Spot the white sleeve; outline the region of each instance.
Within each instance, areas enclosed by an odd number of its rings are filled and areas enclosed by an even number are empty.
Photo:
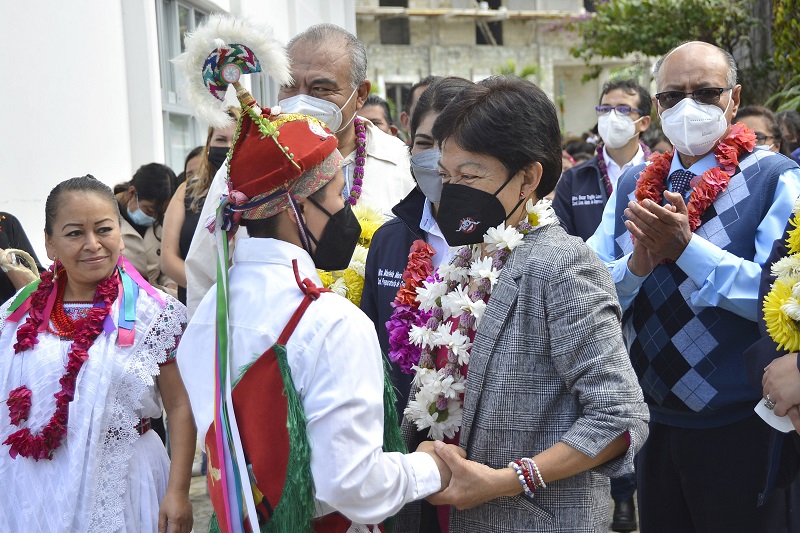
[[[227,166],[223,165],[214,177],[204,202],[198,224],[194,231],[189,250],[185,259],[185,271],[187,282],[187,312],[190,319],[212,285],[216,284],[217,243],[215,235],[208,230],[206,226],[208,222],[214,218],[222,196],[227,194]],[[246,228],[240,227],[235,236],[236,238],[247,237]],[[229,257],[233,256],[234,242],[229,244]]]
[[[333,507],[355,523],[375,524],[395,514],[408,502],[422,498],[440,490],[440,476],[434,460],[425,453],[386,453],[382,452],[384,420],[382,356],[373,325],[366,316],[348,302],[325,295],[311,306],[325,306],[327,320],[319,326],[313,340],[305,349],[306,353],[289,359],[306,414],[311,453],[311,467],[317,499]]]

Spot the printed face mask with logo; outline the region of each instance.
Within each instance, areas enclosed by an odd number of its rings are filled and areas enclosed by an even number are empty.
[[[482,243],[484,234],[490,229],[506,222],[511,215],[506,215],[505,209],[497,196],[513,178],[508,178],[500,188],[493,194],[468,186],[456,184],[444,183],[442,187],[441,196],[436,218],[443,235],[450,246],[458,246]],[[527,198],[523,197],[511,211],[512,215]]]
[[[295,113],[307,115],[316,118],[327,125],[332,132],[338,133],[348,126],[355,116],[355,111],[348,121],[342,126],[342,110],[335,104],[329,101],[318,98],[305,94],[296,94],[298,95],[278,101],[278,105],[282,113],[291,114]],[[346,107],[357,91],[356,87],[342,107]]]
[[[709,152],[720,138],[727,130],[728,126],[726,115],[732,100],[732,88],[728,103],[724,111],[715,104],[701,104],[690,98],[684,98],[673,107],[663,111],[661,115],[662,130],[678,152],[691,156],[703,155]]]

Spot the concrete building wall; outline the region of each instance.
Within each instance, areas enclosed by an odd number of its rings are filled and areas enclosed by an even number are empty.
[[[573,33],[567,32],[552,18],[528,19],[507,19],[502,22],[502,46],[476,45],[476,20],[468,17],[415,16],[408,17],[409,45],[381,45],[380,22],[376,17],[359,16],[356,23],[357,35],[367,47],[370,79],[382,94],[387,84],[411,84],[428,75],[455,75],[476,81],[497,73],[512,60],[518,73],[528,66],[536,67],[537,73],[530,79],[539,85],[556,104],[564,133],[578,135],[594,126],[596,122],[595,107],[602,85],[616,69],[629,65],[631,61],[611,60],[600,64],[601,77],[586,82],[582,79],[589,71],[582,61],[572,57],[569,51],[579,37]],[[578,14],[583,12],[583,0],[504,0],[503,5],[507,10],[540,11],[555,11]],[[408,8],[442,8],[473,9],[476,5],[470,0],[409,0]],[[378,0],[358,0],[359,7],[378,7]]]

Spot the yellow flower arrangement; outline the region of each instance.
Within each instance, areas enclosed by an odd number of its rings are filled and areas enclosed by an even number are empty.
[[[800,199],[794,205],[791,223],[793,229],[789,230],[786,243],[789,255],[773,264],[771,268],[772,274],[776,276],[776,280],[773,284],[770,291],[765,297],[763,303],[764,318],[768,333],[778,346],[791,352],[800,351],[800,230]]]
[[[330,272],[318,270],[322,282],[325,287],[347,298],[357,306],[360,305],[364,285],[365,267],[369,246],[375,232],[386,220],[382,212],[367,205],[363,202],[359,202],[352,209],[358,219],[362,229],[358,245],[355,250],[348,267],[344,270]]]

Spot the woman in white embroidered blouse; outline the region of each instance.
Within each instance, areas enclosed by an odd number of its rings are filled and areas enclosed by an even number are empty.
[[[172,297],[150,286],[120,253],[124,246],[121,237],[118,205],[110,188],[89,175],[64,181],[52,190],[46,202],[45,238],[48,257],[55,263],[38,284],[30,284],[0,308],[0,479],[6,483],[0,503],[0,531],[39,532],[110,531],[129,532],[190,532],[192,525],[192,510],[188,495],[196,431],[188,398],[173,358],[186,320],[184,307]],[[169,417],[172,465],[159,438],[149,428],[149,417],[160,415],[162,401]]]

